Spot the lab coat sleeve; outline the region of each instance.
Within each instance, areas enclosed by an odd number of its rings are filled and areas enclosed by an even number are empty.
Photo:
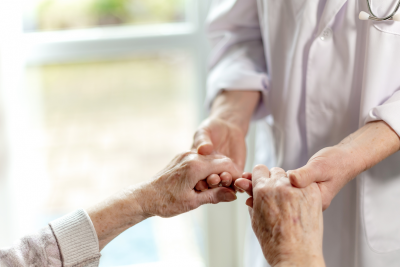
[[[400,90],[395,92],[392,96],[381,105],[375,107],[371,109],[366,119],[365,123],[382,120],[385,121],[400,137]]]
[[[266,71],[266,63],[262,38],[260,27],[256,0],[213,0],[209,15],[207,22],[208,36],[211,46],[211,55],[209,65],[210,70],[207,82],[206,106],[210,108],[215,97],[223,90],[247,90],[260,91],[262,95],[260,102],[254,113],[253,119],[257,119],[268,115],[268,111],[265,104],[268,90],[268,79]]]

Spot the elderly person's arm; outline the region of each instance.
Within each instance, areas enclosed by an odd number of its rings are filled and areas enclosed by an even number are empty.
[[[203,156],[192,152],[187,152],[177,156],[166,168],[149,181],[127,189],[111,197],[92,208],[87,213],[83,210],[76,211],[50,223],[45,229],[35,235],[24,237],[13,247],[0,250],[0,266],[10,266],[14,267],[33,266],[98,266],[100,255],[100,250],[123,231],[152,216],[171,217],[195,209],[201,205],[211,203],[228,202],[236,199],[235,193],[231,188],[220,187],[202,192],[194,190],[196,183],[213,173],[230,172],[234,178],[238,178],[240,174],[231,160],[224,156],[216,155]]]
[[[323,227],[321,194],[316,183],[302,189],[293,187],[286,175],[285,171],[279,168],[274,168],[269,171],[267,167],[263,165],[259,165],[254,168],[253,174],[244,174],[244,177],[253,180],[238,179],[235,184],[238,187],[243,189],[251,196],[246,203],[248,205],[253,229],[259,241],[265,257],[271,266],[276,267],[298,266],[299,267],[323,267],[325,265],[322,253],[322,245]]]

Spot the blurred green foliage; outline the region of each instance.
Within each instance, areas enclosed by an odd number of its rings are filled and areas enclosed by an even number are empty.
[[[127,23],[131,19],[130,4],[131,0],[97,0],[92,2],[91,6],[90,6],[94,16],[97,18],[98,24],[103,25],[112,24]]]
[[[185,17],[185,6],[186,0],[92,0],[39,0],[35,12],[35,27],[29,27],[38,30],[56,30],[94,27],[104,25],[137,24],[146,24],[163,23],[183,21]]]

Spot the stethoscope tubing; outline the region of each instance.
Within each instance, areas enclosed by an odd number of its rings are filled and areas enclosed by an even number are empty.
[[[392,20],[393,16],[396,14],[400,7],[400,0],[398,1],[394,11],[389,15],[385,17],[381,18],[377,17],[372,10],[371,5],[371,0],[367,0],[368,7],[370,14],[369,20],[370,19],[375,21],[379,21]]]

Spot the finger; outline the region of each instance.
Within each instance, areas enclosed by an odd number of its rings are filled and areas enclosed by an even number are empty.
[[[221,181],[220,176],[217,174],[212,174],[208,176],[206,180],[208,185],[211,187],[212,186],[218,186]]]
[[[206,129],[199,129],[196,133],[194,137],[193,147],[197,149],[197,153],[201,154],[202,155],[210,155],[213,151],[214,149],[210,134]]]
[[[200,180],[202,181],[198,181],[195,187],[195,189],[199,191],[203,191],[208,189],[208,185],[205,180]]]
[[[260,165],[262,164],[255,166],[253,169],[252,177],[253,187],[254,187],[258,184],[263,182],[265,179],[270,177],[270,173],[268,168],[264,165]]]
[[[237,199],[235,192],[230,188],[224,187],[217,187],[219,188],[209,189],[209,190],[198,193],[197,194],[197,200],[200,205],[209,204],[216,204],[220,202],[229,202],[233,201]]]
[[[235,178],[239,178],[241,173],[233,162],[232,160],[226,157],[222,157],[219,155],[213,155],[211,156],[206,156],[209,157],[207,158],[212,157],[212,159],[208,161],[207,165],[205,165],[205,169],[204,170],[209,173],[207,175],[219,173],[221,173],[228,172],[231,178],[229,179]],[[222,179],[223,177],[221,177],[221,181]]]
[[[317,182],[324,181],[324,177],[323,173],[319,168],[311,167],[308,164],[298,169],[290,171],[288,171],[290,182],[293,186],[301,188],[307,187],[309,185],[314,182]]]
[[[251,197],[247,199],[245,203],[245,204],[251,208],[253,208],[253,197]]]
[[[232,181],[232,176],[231,174],[227,172],[224,172],[220,174],[221,182],[222,186],[223,186],[227,187],[231,185]]]
[[[252,173],[248,172],[244,172],[242,175],[242,179],[243,178],[251,180],[252,178]]]
[[[278,179],[283,177],[287,177],[287,173],[281,168],[275,167],[270,170],[270,176],[271,178],[275,178]]]
[[[243,190],[245,192],[250,196],[253,196],[252,183],[250,180],[242,178],[240,178],[236,180],[234,185],[239,189]]]

